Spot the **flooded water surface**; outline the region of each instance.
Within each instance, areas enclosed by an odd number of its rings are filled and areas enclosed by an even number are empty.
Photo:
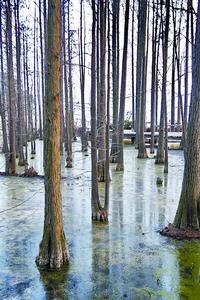
[[[169,151],[169,175],[164,175],[162,166],[155,165],[153,158],[142,160],[137,159],[137,151],[131,146],[125,146],[125,173],[115,172],[115,166],[111,165],[110,207],[109,224],[91,224],[90,195],[91,191],[90,178],[90,156],[86,156],[80,152],[80,143],[74,143],[74,169],[65,169],[65,157],[62,158],[62,182],[63,210],[65,230],[70,250],[70,263],[68,267],[60,272],[53,272],[47,273],[37,268],[35,262],[43,230],[44,192],[43,180],[38,178],[0,177],[0,299],[71,299],[75,300],[102,299],[200,299],[200,241],[177,241],[161,236],[157,231],[173,221],[179,199],[182,181],[183,169],[183,155],[181,151]],[[30,166],[34,166],[37,171],[42,175],[42,145],[39,141],[37,145],[38,155],[30,161]],[[156,180],[160,176],[163,180],[163,185],[157,187]],[[104,194],[104,186],[100,183],[100,192],[102,199]],[[0,157],[0,166],[3,171],[3,156]]]

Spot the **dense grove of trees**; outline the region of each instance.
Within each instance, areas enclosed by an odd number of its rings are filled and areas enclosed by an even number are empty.
[[[181,147],[185,150],[185,165],[183,189],[179,206],[174,223],[175,227],[199,229],[200,213],[199,207],[200,195],[198,179],[200,175],[199,164],[199,111],[199,7],[191,0],[141,0],[135,1],[123,0],[94,0],[90,1],[50,0],[29,1],[23,0],[5,0],[0,2],[0,111],[3,142],[2,150],[5,155],[5,174],[16,175],[16,165],[25,166],[25,175],[35,175],[28,168],[28,142],[31,142],[31,153],[36,154],[36,138],[44,141],[45,212],[44,231],[37,261],[38,265],[47,265],[51,268],[59,268],[69,259],[62,221],[62,212],[60,186],[60,157],[66,149],[66,167],[73,167],[72,155],[73,143],[77,137],[77,133],[74,114],[77,94],[79,89],[81,126],[80,133],[83,153],[91,146],[91,214],[93,220],[108,221],[109,211],[109,186],[110,180],[109,163],[116,163],[116,171],[124,171],[123,148],[125,114],[128,106],[131,107],[132,127],[136,132],[135,146],[138,150],[138,159],[148,158],[144,134],[148,126],[151,131],[150,153],[155,153],[155,131],[159,131],[158,145],[155,160],[155,164],[164,164],[164,171],[168,173],[168,131],[182,131]],[[99,200],[98,181],[105,182],[105,195],[104,204]],[[28,5],[32,11],[32,21],[24,19],[20,11],[28,11]],[[88,142],[87,121],[90,121],[91,143]],[[74,6],[79,12],[79,21],[74,14]],[[90,115],[86,113],[86,105],[90,102]],[[109,146],[110,128],[112,128],[112,142]],[[192,100],[190,103],[191,85],[192,87]],[[90,90],[89,100],[86,91]],[[195,21],[197,29],[195,37]],[[146,125],[150,119],[150,126]]]

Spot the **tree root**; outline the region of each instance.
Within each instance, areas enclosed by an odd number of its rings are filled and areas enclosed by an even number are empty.
[[[200,232],[199,230],[195,230],[191,228],[181,229],[176,227],[172,224],[169,224],[169,225],[160,231],[160,233],[161,235],[169,237],[180,240],[187,239],[200,239]]]

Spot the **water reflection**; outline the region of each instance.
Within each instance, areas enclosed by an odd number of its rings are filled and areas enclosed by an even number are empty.
[[[179,284],[178,291],[180,299],[199,299],[200,291],[200,242],[198,241],[188,241],[180,243],[179,241],[176,252],[176,256],[178,261],[179,271]]]
[[[169,174],[164,176],[163,171],[163,166],[156,166],[153,159],[137,160],[137,152],[130,146],[125,146],[125,173],[115,172],[115,166],[111,166],[112,181],[110,187],[110,203],[109,224],[105,225],[91,224],[90,197],[90,156],[84,156],[80,151],[80,143],[74,143],[74,169],[65,169],[65,154],[62,158],[62,174],[65,178],[62,182],[63,210],[65,231],[69,243],[71,259],[67,270],[58,274],[39,272],[35,264],[35,258],[38,253],[38,247],[42,236],[44,195],[43,181],[39,179],[9,178],[1,178],[0,185],[0,210],[9,209],[7,212],[0,214],[1,221],[0,226],[0,299],[70,299],[74,300],[105,299],[182,299],[183,295],[189,299],[195,299],[187,289],[189,285],[197,294],[198,288],[197,278],[200,248],[195,242],[188,244],[173,241],[159,235],[157,230],[173,220],[176,209],[181,187],[183,166],[183,156],[179,151],[170,152],[169,161]],[[42,174],[42,162],[36,158],[29,161]],[[158,187],[155,180],[158,176],[164,179],[162,186]],[[42,156],[38,153],[42,149],[41,142],[37,142],[38,155],[42,161]],[[191,279],[190,275],[193,261],[197,262],[192,273],[195,279]],[[104,190],[102,184],[99,192],[103,198]],[[192,262],[188,262],[187,256],[191,256]],[[9,208],[20,205],[13,209]]]
[[[46,296],[45,298],[49,300],[53,300],[60,299],[62,300],[67,299],[66,288],[66,284],[68,281],[68,267],[66,267],[61,270],[62,271],[56,272],[57,271],[46,272],[45,270],[39,269],[40,275],[40,279],[43,284]]]

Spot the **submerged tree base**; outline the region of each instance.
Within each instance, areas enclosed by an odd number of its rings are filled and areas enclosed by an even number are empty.
[[[106,222],[107,224],[108,220],[108,211],[104,209],[102,209],[95,213],[92,213],[92,221],[101,222]]]
[[[170,223],[169,225],[162,230],[161,229],[160,234],[165,236],[180,240],[185,239],[200,239],[200,231],[192,229],[193,228],[181,229],[176,227],[172,224]]]

